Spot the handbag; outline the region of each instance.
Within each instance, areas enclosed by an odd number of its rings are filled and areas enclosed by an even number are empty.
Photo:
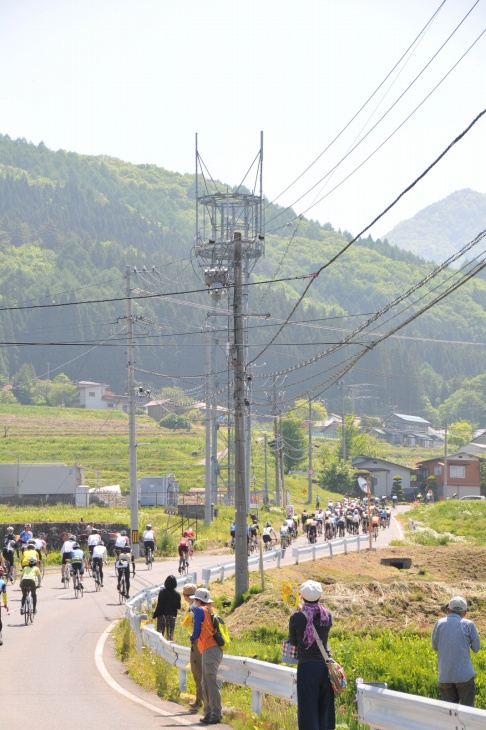
[[[315,639],[326,663],[328,668],[329,676],[333,690],[337,694],[341,694],[345,689],[347,685],[347,679],[343,667],[332,659],[328,654],[320,638],[314,625],[312,623],[312,628],[314,633]]]
[[[297,647],[291,644],[287,639],[282,642],[282,662],[288,664],[297,664]]]

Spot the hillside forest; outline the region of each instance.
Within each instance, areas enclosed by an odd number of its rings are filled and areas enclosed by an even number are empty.
[[[0,384],[57,380],[58,389],[69,387],[69,381],[89,380],[107,383],[114,392],[124,393],[127,380],[127,270],[129,266],[135,345],[136,384],[157,393],[173,385],[195,400],[204,398],[209,301],[202,265],[195,252],[195,176],[177,174],[152,165],[135,165],[104,156],[90,157],[0,136]],[[421,257],[380,240],[363,237],[354,242],[351,233],[333,230],[332,225],[302,218],[265,200],[265,218],[274,222],[265,229],[265,253],[254,266],[249,293],[248,358],[253,362],[251,402],[256,416],[271,413],[277,399],[283,410],[296,399],[311,398],[322,401],[328,412],[352,412],[383,418],[392,411],[421,415],[436,424],[464,419],[480,426],[486,406],[485,329],[486,282],[478,258],[481,239],[450,266],[441,268]],[[232,377],[227,355],[233,337],[230,294],[219,306],[215,371],[219,403],[229,404]],[[20,387],[0,398],[28,399]],[[301,299],[310,277],[314,279]]]

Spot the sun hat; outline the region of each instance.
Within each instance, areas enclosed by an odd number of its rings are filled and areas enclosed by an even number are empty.
[[[463,613],[467,612],[467,602],[463,597],[459,596],[454,596],[449,602],[448,607],[451,611]]]
[[[183,594],[189,597],[192,597],[195,593],[197,587],[195,584],[191,583],[186,583],[183,588]]]
[[[309,601],[311,602],[319,600],[322,594],[322,587],[320,583],[312,580],[308,580],[300,585],[300,594],[305,601]]]
[[[213,603],[213,602],[210,598],[210,594],[208,590],[205,588],[198,588],[193,595],[190,596],[191,599],[197,599],[203,602],[204,603]]]

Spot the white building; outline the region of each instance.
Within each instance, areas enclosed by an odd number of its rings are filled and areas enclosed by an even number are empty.
[[[70,502],[80,506],[89,505],[89,489],[84,484],[84,467],[59,463],[34,464],[9,463],[0,465],[0,501],[6,501],[31,503],[46,502]]]

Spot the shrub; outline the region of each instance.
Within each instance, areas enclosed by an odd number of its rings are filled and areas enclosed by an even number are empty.
[[[192,426],[191,421],[186,417],[175,414],[169,414],[159,421],[159,426],[161,427],[171,429],[183,429],[190,430]]]

